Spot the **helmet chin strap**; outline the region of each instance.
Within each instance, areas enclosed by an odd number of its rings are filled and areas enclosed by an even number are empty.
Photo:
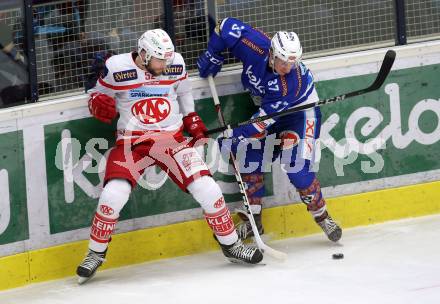
[[[273,54],[272,48],[270,48],[269,55],[269,61],[272,67],[274,66],[274,54],[273,56],[274,52]]]
[[[276,73],[275,68],[275,56],[273,55],[272,48],[269,53],[269,64],[273,72]]]
[[[136,63],[139,67],[143,67],[146,71],[153,75],[154,75],[154,72],[150,70],[150,68],[148,66],[149,59],[147,62],[146,57],[145,55],[145,61],[144,59],[140,53],[138,53],[138,57],[140,62],[136,62]]]
[[[141,54],[142,51],[145,52],[143,49],[141,52],[137,52],[136,63],[139,66],[140,65],[144,67],[146,67],[148,63],[145,56],[145,61]],[[138,62],[138,57],[139,59],[140,62]]]
[[[145,59],[141,61],[143,61],[143,65],[147,68],[149,62],[151,58],[149,59],[148,60],[146,55],[145,53]]]
[[[149,61],[148,59],[147,61],[147,57],[145,53],[144,54],[145,57],[143,58],[141,54],[142,53],[138,53],[138,55],[142,64],[142,65],[145,69],[147,71],[151,74],[154,75],[154,74],[153,70],[152,72],[148,65]],[[143,52],[145,52],[144,49]]]

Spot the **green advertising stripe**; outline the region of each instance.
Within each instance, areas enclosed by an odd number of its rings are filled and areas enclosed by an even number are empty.
[[[318,177],[323,188],[370,181],[440,169],[440,89],[439,64],[424,66],[393,71],[379,90],[338,103],[322,107],[321,148]],[[61,158],[70,153],[60,153],[58,147],[63,134],[70,140],[69,147],[77,148],[71,164],[72,169],[91,158],[93,168],[101,160],[106,152],[114,143],[114,126],[105,125],[92,118],[86,118],[57,123],[50,123],[44,126],[44,145],[47,175],[50,234],[60,233],[88,227],[97,203],[96,197],[100,190],[100,180],[98,175],[88,168],[70,173],[60,166],[68,160]],[[186,210],[199,207],[190,195],[181,193],[172,182],[167,181],[156,191],[146,190],[138,187],[130,197],[130,201],[122,211],[121,220],[130,219]],[[257,110],[247,92],[220,97],[223,112],[228,123],[239,122],[248,119]],[[361,88],[375,79],[376,73],[323,81],[319,81],[316,85],[320,98],[325,98]],[[204,120],[208,128],[218,127],[217,116],[211,99],[201,99],[196,102],[197,111]],[[218,171],[213,174],[216,180],[230,183],[234,177]],[[273,188],[269,183],[272,179],[272,172],[265,175],[266,187],[266,197],[274,193]],[[240,199],[239,193],[225,193],[226,202],[232,202]],[[383,146],[374,144],[384,139]],[[71,176],[72,182],[66,183],[67,176]]]
[[[25,240],[29,238],[29,225],[26,201],[26,184],[24,160],[23,135],[23,131],[17,131],[0,134],[0,192],[2,195],[0,202],[0,245],[12,243]]]
[[[391,220],[435,214],[440,212],[440,181],[414,185],[328,199],[328,208],[334,218],[344,229],[357,226],[373,224]],[[203,219],[114,235],[110,248],[108,257],[103,269],[155,260],[199,253],[218,249],[210,230]],[[0,258],[0,290],[13,288],[25,285],[29,283],[39,282],[73,276],[77,266],[83,258],[87,248],[87,241],[82,241]],[[302,204],[293,204],[289,205],[265,209],[263,219],[266,233],[272,235],[275,239],[279,239],[302,236],[320,232],[320,228],[314,223]],[[128,254],[126,248],[137,248]]]
[[[103,178],[97,172],[98,165],[114,142],[115,125],[105,125],[90,117],[73,115],[78,104],[62,111],[54,105],[44,104],[49,107],[44,116],[28,107],[21,115],[32,112],[34,117],[8,115],[8,120],[1,125],[0,144],[0,184],[5,194],[0,205],[0,247],[28,242],[34,250],[47,237],[50,243],[63,233],[76,233],[78,229],[88,229],[97,204]],[[388,180],[402,179],[414,183],[437,179],[440,164],[440,63],[420,60],[420,66],[393,70],[380,90],[336,104],[322,107],[321,154],[318,177],[324,189],[346,187],[344,194],[360,192],[366,184],[371,189],[403,185]],[[332,215],[345,228],[390,220],[439,212],[439,182],[423,184],[327,199]],[[106,268],[201,252],[217,248],[204,220],[188,222],[119,234],[115,236]],[[77,264],[82,259],[87,246],[86,240],[0,258],[0,290],[32,283],[73,275]],[[182,214],[199,206],[191,196],[181,192],[169,179],[156,191],[137,187],[121,214],[121,221],[159,215]],[[277,238],[293,237],[319,232],[319,228],[313,223],[301,204],[264,209],[265,229]],[[374,79],[375,74],[370,74],[320,81],[316,85],[320,98],[326,98],[364,87]],[[247,93],[231,94],[220,98],[227,122],[245,121],[257,110]],[[218,126],[216,113],[211,99],[199,99],[195,108],[210,129]],[[274,184],[273,171],[265,174],[266,202],[272,206],[282,203],[269,196],[282,192]],[[234,177],[218,170],[213,177],[231,190]],[[230,191],[224,195],[227,202],[239,201],[241,195]],[[140,245],[140,250],[135,255],[125,256],[125,248]],[[372,147],[378,140],[383,140],[385,145]],[[61,139],[69,140],[63,151]],[[431,177],[421,181],[413,175]],[[10,132],[10,123],[20,130]],[[355,141],[355,145],[347,144],[347,138]],[[150,181],[158,176],[153,174],[147,176]],[[39,164],[37,172],[32,164]],[[343,195],[340,191],[331,195]],[[81,107],[86,110],[85,101]]]

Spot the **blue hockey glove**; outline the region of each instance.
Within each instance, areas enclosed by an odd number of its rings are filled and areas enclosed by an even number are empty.
[[[217,139],[219,146],[220,151],[223,153],[227,153],[231,152],[235,155],[237,153],[237,149],[240,142],[240,141],[245,140],[242,136],[238,136],[237,131],[237,129],[228,129],[223,132],[222,136],[218,137]]]
[[[216,75],[221,69],[224,59],[224,57],[218,54],[214,54],[208,50],[203,53],[200,56],[197,61],[197,64],[199,72],[200,77],[205,78],[211,75],[215,78]]]

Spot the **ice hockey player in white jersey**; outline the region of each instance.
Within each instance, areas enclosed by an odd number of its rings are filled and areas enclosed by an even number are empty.
[[[233,262],[256,264],[264,257],[259,249],[242,243],[238,236],[233,222],[220,188],[212,178],[206,165],[194,146],[195,141],[206,137],[206,127],[194,109],[194,103],[190,83],[181,54],[175,52],[173,44],[167,33],[160,29],[146,31],[138,40],[138,51],[112,56],[107,60],[105,73],[97,82],[96,86],[90,90],[89,110],[94,117],[106,123],[111,123],[118,115],[116,144],[112,149],[107,160],[104,186],[92,223],[88,254],[76,270],[81,284],[92,277],[105,258],[108,245],[122,209],[127,202],[131,191],[136,185],[145,168],[156,165],[163,169],[182,190],[190,193],[202,208],[208,224],[213,231],[225,256]],[[184,138],[183,131],[188,132],[192,138]]]

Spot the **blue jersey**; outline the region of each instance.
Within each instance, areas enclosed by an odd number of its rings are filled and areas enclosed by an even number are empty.
[[[227,48],[237,58],[243,63],[243,71],[241,77],[242,85],[253,95],[262,97],[262,103],[259,111],[252,116],[252,118],[282,111],[306,101],[314,89],[314,83],[312,74],[302,62],[294,66],[290,72],[284,76],[277,74],[268,64],[269,59],[270,39],[266,34],[235,18],[227,18],[221,22],[213,33],[207,47],[215,53],[220,53]],[[249,137],[264,130],[276,122],[278,118],[274,118],[250,125],[241,127],[234,131],[234,135],[245,137]]]

